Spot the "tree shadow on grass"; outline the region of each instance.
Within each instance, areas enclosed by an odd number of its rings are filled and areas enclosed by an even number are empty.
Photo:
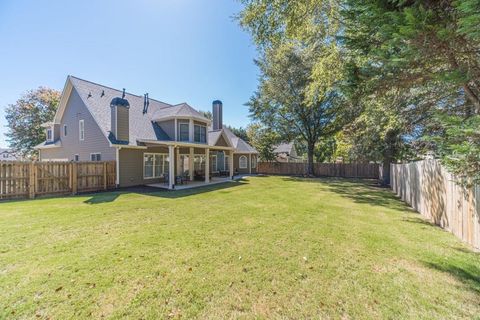
[[[381,187],[376,180],[341,178],[333,178],[329,177],[321,178],[311,178],[289,177],[282,180],[287,181],[299,181],[309,183],[317,183],[327,187],[329,191],[331,191],[351,200],[356,203],[363,204],[368,204],[374,206],[382,206],[393,209],[411,212],[416,212],[410,208],[396,197],[389,188]]]
[[[476,254],[472,252],[466,252],[465,255],[472,255],[469,258],[468,256],[469,262],[459,261],[452,261],[445,259],[440,260],[436,261],[423,261],[424,265],[432,269],[449,274],[459,281],[467,286],[471,290],[475,292],[480,295],[480,266],[474,262],[479,260],[475,256]]]
[[[170,199],[184,198],[185,197],[193,196],[209,192],[230,189],[230,188],[239,187],[248,184],[248,181],[244,179],[232,181],[210,185],[201,186],[189,189],[177,190],[169,190],[147,186],[141,186],[121,188],[116,191],[93,193],[90,198],[84,201],[84,203],[91,204],[98,204],[112,202],[116,200],[121,194],[141,194],[156,197]]]

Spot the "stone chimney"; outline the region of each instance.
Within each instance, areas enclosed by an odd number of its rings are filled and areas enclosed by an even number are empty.
[[[212,104],[213,128],[214,132],[216,130],[221,130],[223,127],[223,119],[222,102],[219,100],[214,100]]]
[[[114,136],[116,140],[128,142],[129,140],[129,102],[124,98],[117,97],[112,100],[110,105],[111,109],[111,132]]]

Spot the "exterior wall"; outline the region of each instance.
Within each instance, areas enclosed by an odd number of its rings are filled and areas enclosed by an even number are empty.
[[[101,153],[101,160],[115,160],[115,148],[109,146],[109,142],[82,101],[76,90],[72,89],[71,95],[67,103],[66,108],[60,123],[59,130],[59,136],[63,146],[56,148],[46,149],[40,150],[40,160],[74,160],[74,155],[78,153],[80,161],[90,161],[90,153]],[[85,136],[83,141],[79,141],[79,120],[84,119]],[[65,123],[67,126],[67,136],[65,136],[63,128]]]
[[[249,174],[250,172],[250,168],[251,164],[249,160],[249,154],[239,154],[235,153],[234,156],[234,172],[237,172],[241,174]],[[242,155],[246,156],[247,158],[247,168],[245,169],[240,169],[239,162],[239,160]],[[257,173],[258,161],[257,162],[257,166],[256,168],[252,168],[251,173]],[[253,154],[251,155],[252,159],[255,157],[259,158],[256,156],[258,155]]]
[[[147,149],[132,149],[124,148],[119,150],[119,182],[121,187],[133,186],[156,183],[162,182],[161,178],[148,179],[144,179],[143,166],[143,159],[144,153],[161,153],[168,154],[168,147],[150,147]]]
[[[158,124],[162,129],[169,137],[172,140],[174,140],[175,136],[175,121],[173,120],[166,120],[168,121],[164,121],[158,122]]]

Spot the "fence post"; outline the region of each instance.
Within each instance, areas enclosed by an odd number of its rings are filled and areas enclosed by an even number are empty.
[[[35,161],[31,161],[29,165],[29,198],[32,199],[35,197]]]
[[[107,164],[105,161],[103,164],[103,186],[104,190],[107,190]]]
[[[77,182],[77,164],[76,162],[72,162],[72,193],[73,195],[77,194],[78,185]]]

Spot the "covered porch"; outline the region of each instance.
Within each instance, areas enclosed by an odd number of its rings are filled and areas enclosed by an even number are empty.
[[[202,186],[210,184],[222,183],[233,179],[234,173],[234,162],[233,148],[225,146],[211,146],[203,144],[184,142],[156,141],[144,141],[143,142],[147,148],[144,157],[144,171],[147,175],[151,173],[157,177],[161,176],[162,182],[147,184],[149,186],[164,188],[172,190],[177,190]],[[148,149],[154,147],[164,147],[169,152],[162,154],[148,153]]]

